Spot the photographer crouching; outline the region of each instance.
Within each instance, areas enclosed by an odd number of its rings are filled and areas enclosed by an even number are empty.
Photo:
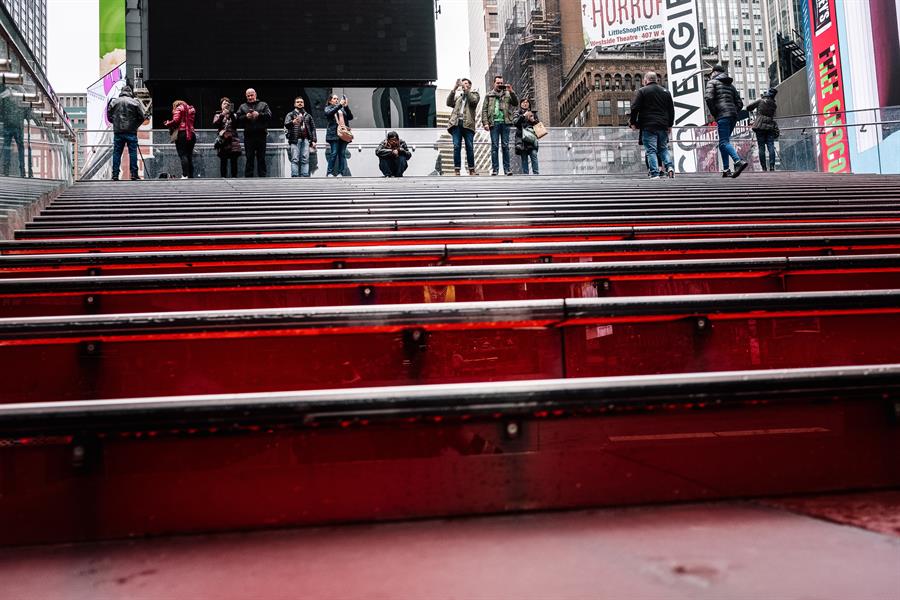
[[[400,139],[398,133],[394,131],[390,131],[387,135],[386,140],[382,141],[376,151],[379,161],[379,168],[385,177],[402,177],[408,166],[408,160],[412,154],[408,148],[406,142]]]

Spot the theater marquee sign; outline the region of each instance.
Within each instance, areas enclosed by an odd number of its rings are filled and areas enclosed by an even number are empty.
[[[586,47],[605,47],[646,41],[662,38],[664,34],[663,9],[663,0],[584,0],[582,4],[582,18]]]

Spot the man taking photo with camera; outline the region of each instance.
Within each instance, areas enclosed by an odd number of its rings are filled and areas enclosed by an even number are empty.
[[[497,176],[499,171],[498,147],[502,147],[503,167],[506,175],[512,175],[510,168],[509,132],[519,101],[511,86],[505,83],[501,75],[495,75],[494,80],[494,86],[486,95],[482,110],[482,124],[486,130],[490,132],[491,146],[492,175]]]

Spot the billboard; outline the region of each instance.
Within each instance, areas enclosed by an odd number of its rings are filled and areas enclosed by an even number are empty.
[[[820,128],[817,137],[817,156],[820,170],[833,173],[860,172],[900,173],[900,129],[882,122],[896,120],[900,110],[887,108],[900,106],[900,80],[891,75],[900,59],[900,0],[871,0],[867,2],[844,0],[807,0],[804,6],[804,31],[808,68],[807,74],[812,108]]]
[[[437,78],[434,3],[422,0],[392,0],[385,2],[366,0],[346,0],[337,4],[320,0],[269,0],[249,3],[245,0],[154,0],[147,4],[148,43],[144,66],[146,81],[242,81],[248,84],[261,81],[300,81],[304,85],[317,85],[394,82],[427,83]]]
[[[582,24],[586,47],[602,47],[642,42],[664,37],[664,14],[663,0],[582,0]]]
[[[698,23],[698,9],[696,0],[667,0],[667,8],[665,16],[665,41],[668,78],[668,89],[672,95],[675,109],[675,120],[672,132],[675,166],[677,173],[697,172],[697,158],[694,151],[695,145],[689,141],[695,134],[695,128],[704,125],[706,120],[705,115],[704,86],[700,34]]]
[[[102,77],[114,70],[126,60],[125,0],[99,0],[99,68],[98,75]]]

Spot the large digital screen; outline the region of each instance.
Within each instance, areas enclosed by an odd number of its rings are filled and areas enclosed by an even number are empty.
[[[435,40],[434,3],[430,0],[257,0],[154,0],[149,2],[145,65],[147,80],[246,80],[301,80],[321,83],[362,81],[427,82],[437,78]]]

